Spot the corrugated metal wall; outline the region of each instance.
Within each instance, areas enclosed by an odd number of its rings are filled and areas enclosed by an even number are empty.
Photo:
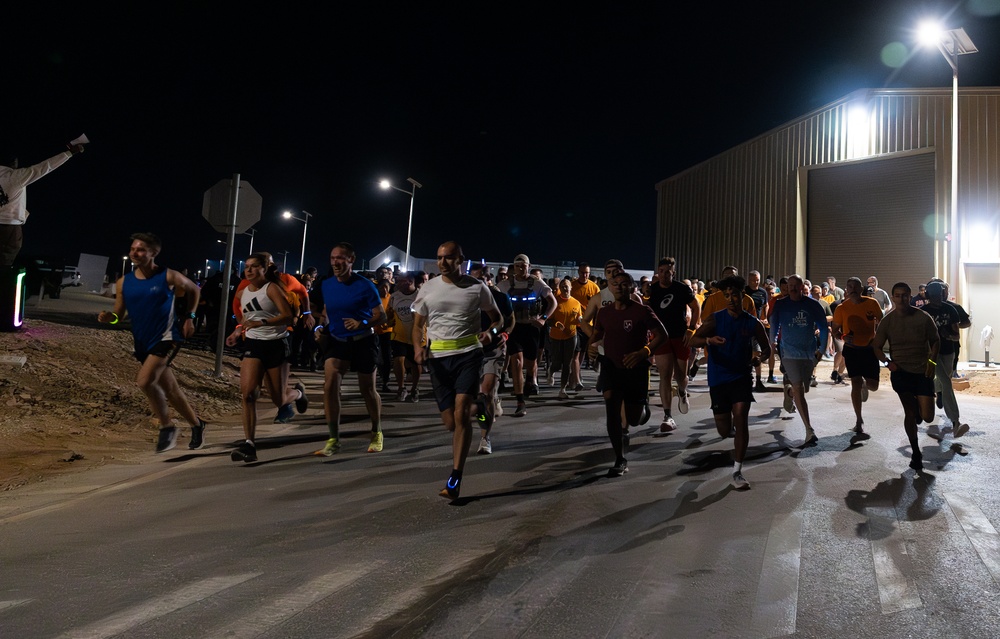
[[[670,255],[677,257],[679,276],[714,279],[725,264],[734,264],[744,273],[753,267],[765,274],[781,275],[805,269],[807,212],[800,191],[801,168],[932,147],[936,153],[935,194],[937,218],[946,222],[950,205],[951,129],[951,89],[861,90],[658,183],[657,256]],[[962,231],[969,216],[996,218],[1000,195],[1000,88],[959,88],[960,141],[959,231],[952,245],[958,248],[969,244]],[[949,243],[944,240],[945,227],[937,229],[941,237],[935,244],[935,258],[941,269],[947,268]]]

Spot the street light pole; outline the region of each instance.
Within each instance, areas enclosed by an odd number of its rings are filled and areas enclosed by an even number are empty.
[[[415,192],[417,188],[422,188],[422,185],[413,178],[407,178],[407,181],[412,185],[410,191],[392,185],[390,181],[386,179],[381,180],[380,184],[381,188],[386,189],[390,188],[410,195],[410,203],[405,256],[404,270],[409,270],[409,263],[411,248],[411,241]]]
[[[282,216],[286,219],[295,219],[304,223],[302,245],[299,274],[304,273],[304,257],[306,242],[308,223],[308,219],[313,215],[302,209],[301,213],[306,217],[301,218],[294,215],[289,211],[285,211]]]
[[[955,244],[958,240],[958,192],[959,170],[959,115],[958,92],[958,56],[979,52],[963,28],[942,30],[933,25],[928,24],[921,27],[923,41],[935,44],[953,71],[951,133],[951,165],[949,226],[948,277],[955,289],[959,286],[959,255],[961,248]]]
[[[251,237],[249,249],[249,254],[253,255],[253,246],[256,230],[251,228],[251,229],[243,234],[248,235]]]

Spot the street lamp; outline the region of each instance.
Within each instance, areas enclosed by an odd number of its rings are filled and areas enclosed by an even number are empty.
[[[287,255],[291,252],[288,250],[281,252],[276,253],[283,256],[283,265],[282,272],[286,272],[287,274]]]
[[[301,213],[305,214],[305,218],[301,218],[294,215],[289,211],[285,211],[282,216],[286,219],[295,219],[304,223],[302,245],[302,252],[300,260],[300,267],[299,272],[300,274],[304,272],[304,256],[306,244],[306,238],[308,223],[308,219],[313,215],[302,209]],[[283,269],[284,273],[288,270]]]
[[[918,32],[921,43],[936,46],[953,70],[952,105],[951,192],[951,203],[949,219],[949,234],[952,241],[957,240],[957,229],[959,149],[958,72],[958,56],[979,52],[963,28],[944,30],[934,23],[928,22],[921,25]],[[953,244],[949,249],[949,269],[952,282],[958,283],[958,252]]]
[[[382,179],[379,184],[383,190],[393,189],[410,195],[411,200],[410,203],[408,227],[405,254],[405,259],[404,270],[409,271],[409,264],[411,244],[411,239],[413,216],[413,210],[416,188],[422,188],[421,184],[412,178],[407,178],[407,180],[412,186],[410,191],[395,186],[387,179]]]
[[[253,246],[256,230],[252,228],[250,230],[244,233],[244,235],[248,235],[251,237],[249,250],[248,254],[253,255]]]
[[[125,273],[126,263],[128,259],[128,255],[124,256],[123,255],[122,261],[123,259],[122,273],[122,277],[124,277]]]

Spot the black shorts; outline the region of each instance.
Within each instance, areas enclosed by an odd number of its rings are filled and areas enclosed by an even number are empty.
[[[648,360],[644,360],[633,368],[618,368],[606,357],[602,356],[600,360],[601,364],[599,378],[600,387],[606,392],[611,391],[621,395],[626,404],[646,404],[648,400],[650,370]]]
[[[349,362],[351,371],[369,375],[375,371],[378,358],[378,338],[373,333],[358,339],[351,339],[344,341],[337,339],[331,335],[324,336],[322,354],[325,359],[335,359]]]
[[[289,358],[290,350],[287,338],[271,340],[251,339],[243,339],[241,351],[241,359],[251,358],[260,360],[265,369],[271,369],[279,367]]]
[[[723,414],[730,413],[735,404],[756,402],[752,393],[752,386],[751,377],[747,377],[710,387],[711,408],[714,414]]]
[[[879,362],[872,348],[868,347],[856,347],[845,345],[843,349],[843,355],[849,378],[862,377],[869,380],[878,379],[880,374],[879,367]]]
[[[407,363],[414,364],[415,362],[415,350],[413,345],[393,340],[391,343],[392,358],[404,358]]]
[[[436,401],[440,411],[444,411],[454,407],[456,396],[460,394],[478,396],[480,385],[480,373],[484,356],[482,350],[478,348],[470,352],[439,358],[430,358],[426,360],[426,365],[429,370]]]
[[[910,394],[916,396],[934,396],[934,378],[929,378],[921,373],[912,373],[898,369],[890,374],[890,378],[892,389],[899,394]]]
[[[523,353],[523,358],[529,360],[537,360],[540,341],[542,335],[539,327],[533,324],[523,323],[519,323],[515,325],[507,343],[508,354],[513,355],[517,353]]]
[[[181,346],[181,342],[166,340],[160,342],[147,352],[134,351],[134,355],[140,363],[144,363],[147,357],[151,355],[166,359],[168,365],[170,364],[179,351]]]

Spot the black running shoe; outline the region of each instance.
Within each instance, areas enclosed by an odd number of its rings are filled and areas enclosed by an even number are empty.
[[[168,426],[160,428],[156,448],[156,453],[162,453],[174,448],[175,447],[178,434],[178,429],[174,426]]]
[[[922,454],[918,453],[914,453],[911,458],[909,465],[910,468],[916,471],[923,471]]]
[[[628,472],[627,460],[623,458],[617,461],[613,467],[607,472],[607,477],[612,478],[621,476]]]
[[[447,479],[445,488],[440,491],[439,496],[449,499],[457,499],[460,493],[461,477],[453,474]]]
[[[248,442],[244,442],[235,450],[231,454],[232,461],[242,461],[248,463],[257,461],[257,458],[255,446]]]
[[[192,426],[191,438],[189,444],[189,450],[197,450],[202,448],[204,444],[204,433],[207,425],[204,420],[199,419],[199,425]]]
[[[538,394],[538,385],[534,383],[525,383],[524,388],[524,396],[533,396]]]
[[[296,411],[301,414],[306,412],[308,408],[309,402],[308,398],[307,398],[304,385],[300,382],[295,384],[295,389],[300,392],[300,397],[294,401]]]
[[[938,409],[943,409],[943,400],[942,393],[938,392],[937,394],[936,392],[936,405]]]

